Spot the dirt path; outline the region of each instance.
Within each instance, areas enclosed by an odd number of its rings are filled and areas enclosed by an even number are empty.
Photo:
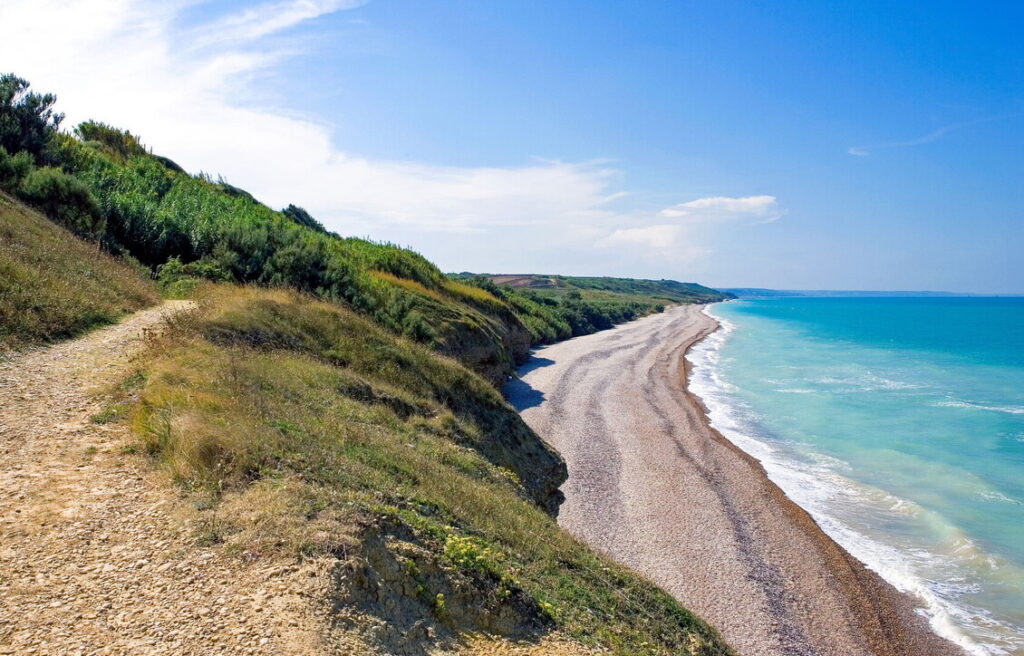
[[[592,546],[643,573],[716,627],[733,647],[747,656],[936,656],[961,653],[931,632],[909,601],[830,540],[802,510],[790,502],[766,476],[760,466],[708,426],[702,409],[686,389],[682,366],[685,350],[717,326],[698,306],[683,306],[610,330],[540,349],[505,391],[530,426],[562,452],[570,471],[558,523]]]
[[[123,424],[98,425],[89,419],[104,407],[95,391],[118,383],[132,372],[132,358],[145,346],[145,332],[160,329],[166,317],[188,307],[185,302],[169,302],[76,340],[25,353],[0,364],[0,654],[115,654],[310,653],[303,648],[315,642],[300,622],[308,605],[288,582],[296,575],[295,569],[269,562],[246,567],[239,558],[227,558],[217,550],[197,547],[188,527],[172,517],[176,507],[185,502],[139,457],[127,457],[121,452],[130,439]]]

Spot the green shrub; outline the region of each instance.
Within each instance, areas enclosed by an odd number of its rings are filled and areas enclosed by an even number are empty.
[[[313,217],[304,209],[293,204],[289,204],[286,208],[282,210],[282,214],[292,220],[297,224],[311,229],[318,232],[325,233],[327,232],[323,225]]]
[[[105,220],[95,200],[86,185],[74,177],[54,167],[44,167],[30,171],[22,181],[17,194],[28,203],[41,211],[54,221],[80,236],[95,240],[101,237],[104,230]]]
[[[6,150],[0,147],[0,189],[9,192],[15,192],[18,188],[23,180],[33,168],[33,164],[31,156],[25,151],[20,152],[12,156],[8,154]]]
[[[109,153],[122,160],[126,160],[132,157],[147,154],[145,149],[141,144],[138,137],[132,134],[127,130],[121,130],[101,122],[93,121],[87,121],[80,124],[75,128],[75,132],[83,142],[95,144]]]

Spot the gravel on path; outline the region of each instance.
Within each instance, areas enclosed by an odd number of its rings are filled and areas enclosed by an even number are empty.
[[[98,391],[118,383],[131,373],[133,360],[145,347],[147,333],[161,329],[167,317],[189,308],[188,302],[171,301],[75,340],[25,352],[0,362],[0,654],[299,654],[318,641],[304,619],[309,605],[294,582],[298,567],[260,561],[247,567],[238,557],[226,557],[217,549],[198,546],[189,527],[178,519],[174,511],[184,502],[143,458],[122,453],[132,437],[124,424],[98,424],[90,419],[104,407]]]

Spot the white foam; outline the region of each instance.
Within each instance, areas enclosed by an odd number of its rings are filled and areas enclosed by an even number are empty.
[[[1001,406],[987,405],[958,400],[949,400],[931,404],[936,407],[950,407],[976,409],[986,411],[1010,414],[1024,414],[1024,407],[1016,406]]]
[[[794,459],[790,454],[755,436],[750,424],[751,412],[729,393],[737,389],[723,379],[718,365],[721,360],[720,350],[737,326],[705,308],[704,312],[718,321],[722,328],[691,349],[688,359],[692,362],[690,389],[704,401],[711,424],[731,441],[761,462],[770,479],[798,504],[810,513],[827,534],[899,590],[917,597],[923,605],[922,611],[936,633],[978,656],[994,656],[1013,653],[1024,648],[1024,641],[1006,637],[1019,633],[991,617],[986,611],[957,602],[960,596],[977,588],[958,573],[949,570],[941,579],[934,576],[939,570],[951,568],[950,559],[923,549],[900,549],[865,534],[837,517],[838,509],[854,514],[858,508],[872,512],[887,511],[899,516],[916,515],[923,511],[915,503],[878,490],[872,491],[838,474],[836,470],[848,469],[846,463],[824,456],[813,457],[810,463]],[[973,559],[983,554],[967,537],[960,536],[952,551],[962,551],[958,556]],[[886,389],[908,389],[916,386],[877,377],[872,383]],[[836,378],[816,382],[850,385],[852,380]],[[996,563],[985,554],[985,558],[993,567]]]
[[[1024,503],[1019,500],[1012,498],[1001,492],[993,490],[979,492],[980,496],[988,500],[993,501],[1018,505],[1024,505]]]
[[[850,377],[842,377],[824,376],[810,380],[817,384],[843,387],[840,391],[847,393],[857,391],[867,392],[880,391],[912,390],[921,389],[923,385],[888,378],[870,373],[866,373],[862,375]]]

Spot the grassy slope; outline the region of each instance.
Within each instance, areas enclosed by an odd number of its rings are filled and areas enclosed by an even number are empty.
[[[183,322],[160,344],[146,368],[134,421],[144,448],[198,497],[200,537],[248,555],[285,551],[299,557],[356,553],[350,574],[339,579],[338,602],[359,608],[401,633],[415,620],[432,627],[435,642],[443,644],[461,633],[479,631],[529,640],[549,633],[623,654],[729,654],[714,632],[653,585],[601,557],[563,532],[542,509],[561,462],[489,385],[453,361],[394,336],[342,307],[287,292],[227,287],[207,294],[200,314]],[[391,571],[394,595],[390,603],[383,603]]]
[[[34,344],[72,336],[98,325],[112,323],[127,313],[154,303],[158,297],[154,288],[136,269],[97,251],[96,246],[82,241],[41,215],[0,193],[0,349]]]

